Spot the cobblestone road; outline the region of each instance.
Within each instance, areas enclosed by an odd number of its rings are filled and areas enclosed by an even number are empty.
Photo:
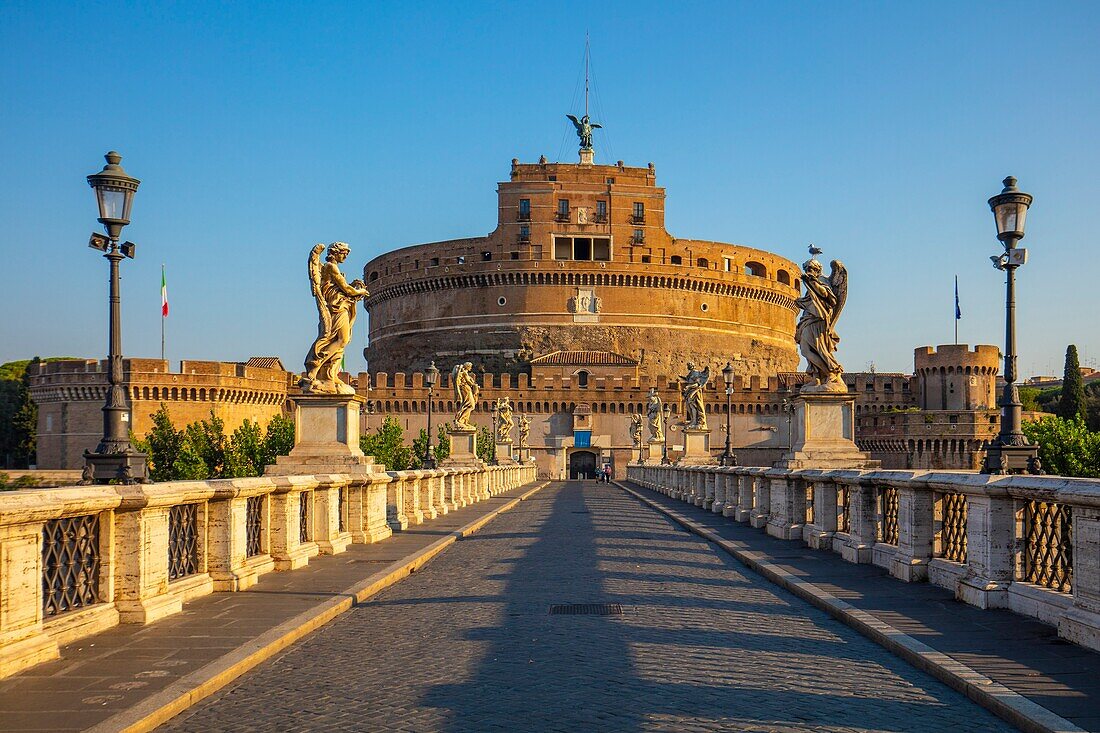
[[[816,609],[778,589],[614,487],[585,483],[554,484],[455,546],[418,573],[347,614],[209,700],[169,722],[163,730],[182,731],[678,731],[984,731],[1012,729],[959,694],[904,663]],[[571,603],[622,603],[622,616],[548,615],[549,605]]]

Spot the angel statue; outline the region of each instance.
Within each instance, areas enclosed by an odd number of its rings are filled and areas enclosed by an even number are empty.
[[[469,421],[475,408],[480,389],[472,372],[472,362],[459,363],[452,369],[451,376],[456,411],[453,423],[453,428],[461,430],[474,430],[477,428]]]
[[[847,392],[847,387],[842,378],[843,368],[833,355],[840,340],[835,331],[835,324],[846,302],[848,274],[841,260],[831,261],[831,272],[828,278],[822,276],[822,263],[812,258],[803,264],[803,282],[806,287],[806,294],[795,302],[803,312],[795,329],[795,339],[807,363],[806,373],[813,379],[813,383],[802,386],[802,392]]]
[[[528,443],[530,430],[530,419],[526,413],[520,415],[518,424],[519,432],[519,448],[527,448],[529,447]]]
[[[663,405],[659,395],[655,387],[651,387],[648,394],[647,410],[647,414],[650,442],[664,442],[664,426]]]
[[[687,362],[688,373],[680,378],[683,384],[682,392],[685,408],[685,429],[691,429],[704,430],[708,429],[704,402],[703,391],[710,380],[709,365],[703,370],[697,370],[692,362]]]
[[[602,129],[602,125],[595,123],[591,123],[588,113],[578,120],[574,115],[568,114],[567,116],[574,125],[581,144],[582,149],[592,149],[592,133],[593,129]]]
[[[641,449],[643,437],[643,418],[641,414],[636,413],[631,415],[631,437],[635,448]]]
[[[348,284],[338,266],[345,261],[350,252],[349,246],[341,241],[329,244],[324,264],[319,259],[326,245],[318,243],[312,248],[308,261],[308,270],[312,293],[315,297],[319,316],[318,335],[305,360],[305,372],[299,384],[304,394],[355,394],[354,388],[340,380],[339,375],[345,349],[350,341],[356,314],[356,305],[359,300],[370,295],[362,281],[357,279]]]
[[[496,433],[496,443],[512,443],[511,432],[515,426],[513,415],[513,411],[509,397],[499,397],[496,404],[497,417]]]

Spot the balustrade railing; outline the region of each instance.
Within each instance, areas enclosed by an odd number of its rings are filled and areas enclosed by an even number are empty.
[[[42,569],[43,613],[47,616],[54,616],[86,607],[100,602],[99,591],[100,567],[100,515],[85,515],[47,521],[42,532]]]
[[[1064,638],[1100,650],[1100,480],[1039,476],[991,476],[960,472],[826,470],[632,464],[627,477],[636,484],[706,508],[712,485],[738,488],[712,491],[717,513],[784,539],[799,539],[813,547],[836,551],[847,561],[876,563],[904,581],[926,581],[951,589],[960,600],[985,608],[1008,608],[1055,625]]]
[[[266,572],[302,567],[313,555],[342,552],[352,543],[378,543],[409,524],[401,499],[415,494],[422,521],[536,480],[535,466],[531,464],[356,475],[293,476],[10,491],[0,493],[0,631],[0,677],[58,656],[60,646],[121,623],[148,623],[181,610],[184,603],[211,591],[244,591]]]

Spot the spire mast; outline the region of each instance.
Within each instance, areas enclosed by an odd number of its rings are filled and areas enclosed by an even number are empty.
[[[589,61],[590,55],[589,34],[586,30],[585,67],[585,116],[587,117],[589,113],[589,106],[588,102],[589,94]]]

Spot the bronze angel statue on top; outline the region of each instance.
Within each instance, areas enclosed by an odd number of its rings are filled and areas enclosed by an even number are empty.
[[[595,129],[602,129],[602,125],[590,122],[590,117],[586,114],[578,120],[574,115],[567,114],[567,117],[574,125],[581,144],[582,149],[592,149],[592,131]]]
[[[298,384],[305,394],[355,394],[354,388],[340,380],[339,375],[345,349],[350,342],[358,300],[370,296],[363,282],[357,279],[348,284],[339,268],[350,253],[350,247],[344,242],[333,242],[328,247],[328,253],[322,265],[320,257],[325,248],[324,244],[317,244],[312,248],[308,261],[308,271],[312,293],[315,298],[319,314],[318,334],[305,360],[305,372]]]
[[[834,356],[840,340],[835,330],[835,325],[846,301],[848,285],[848,273],[842,262],[834,259],[830,264],[831,272],[827,279],[822,273],[822,264],[812,256],[803,266],[803,282],[806,288],[806,294],[795,302],[803,312],[796,326],[795,339],[807,363],[806,372],[814,381],[801,387],[803,392],[847,392],[847,387],[842,378],[843,368]],[[817,254],[814,249],[811,245],[811,254]]]

